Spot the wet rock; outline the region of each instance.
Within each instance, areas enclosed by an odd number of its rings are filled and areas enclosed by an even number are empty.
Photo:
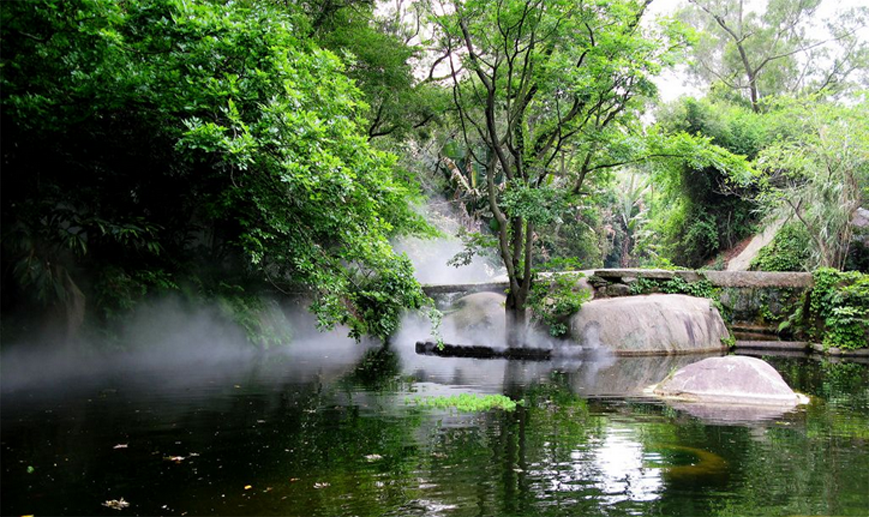
[[[592,300],[584,304],[580,310],[570,321],[571,335],[576,342],[585,348],[603,347],[620,355],[659,355],[701,352],[719,351],[724,349],[721,340],[729,335],[721,316],[710,300],[682,295],[655,294],[651,295]]]
[[[791,408],[806,401],[805,397],[797,394],[785,383],[781,376],[772,366],[760,359],[743,356],[725,356],[705,359],[683,367],[654,387],[653,393],[666,399],[709,404],[726,404],[772,406]]]

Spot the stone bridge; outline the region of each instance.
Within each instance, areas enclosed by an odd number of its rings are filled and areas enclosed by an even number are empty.
[[[744,289],[771,288],[804,290],[813,287],[812,273],[804,272],[774,272],[728,271],[671,270],[653,269],[598,269],[594,270],[582,271],[587,277],[598,277],[610,285],[627,285],[641,278],[656,280],[668,280],[679,278],[689,283],[708,280],[714,287]],[[432,296],[443,294],[458,293],[470,294],[476,292],[504,292],[509,286],[507,279],[482,283],[444,284],[425,284],[423,289],[427,295]]]
[[[633,269],[599,269],[584,271],[587,283],[586,288],[593,290],[595,297],[625,296],[632,294],[631,285],[642,279],[662,284],[674,279],[680,279],[689,284],[706,280],[716,291],[717,297],[724,309],[724,316],[737,332],[767,334],[776,330],[780,322],[788,318],[796,308],[803,293],[814,286],[811,272],[775,272]],[[452,297],[477,292],[504,292],[508,287],[508,282],[504,280],[482,283],[423,285],[424,292],[435,298]]]

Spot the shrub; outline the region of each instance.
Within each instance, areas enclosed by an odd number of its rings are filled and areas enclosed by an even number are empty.
[[[579,280],[585,276],[581,273],[566,272],[552,275],[550,282],[537,282],[533,284],[528,298],[527,305],[532,311],[533,320],[546,326],[553,337],[561,337],[567,334],[568,330],[567,319],[581,308],[582,304],[590,298],[590,293],[579,285]]]
[[[802,313],[798,315],[809,335],[821,341],[825,347],[836,347],[848,350],[869,348],[869,275],[856,272],[843,272],[829,268],[820,268],[813,273],[815,285],[809,296],[809,303],[804,305],[804,310],[808,309],[808,314]]]
[[[750,270],[759,271],[801,271],[805,270],[811,259],[809,242],[811,238],[802,226],[795,224],[786,224],[779,230],[771,243],[761,249],[758,255],[751,261]]]

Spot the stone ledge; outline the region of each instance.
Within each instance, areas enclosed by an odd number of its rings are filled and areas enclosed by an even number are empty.
[[[500,282],[472,283],[458,284],[427,284],[422,286],[423,291],[428,295],[453,293],[460,292],[466,293],[487,292],[498,292],[502,293],[509,288],[509,282],[502,281]]]
[[[764,272],[742,271],[704,271],[682,270],[642,269],[600,269],[594,271],[594,275],[609,280],[618,280],[624,278],[643,278],[665,280],[680,278],[688,282],[693,282],[705,279],[717,287],[754,288],[772,287],[777,288],[808,288],[813,286],[813,281],[811,273],[803,272]]]
[[[717,287],[760,288],[768,287],[777,288],[811,288],[814,284],[811,273],[805,272],[757,272],[735,271],[707,271],[702,272],[712,284]]]
[[[832,347],[830,348],[826,348],[820,344],[812,344],[811,348],[813,351],[823,355],[833,356],[854,357],[869,357],[869,348],[854,350],[849,350]]]
[[[617,282],[623,279],[640,278],[663,280],[679,278],[687,282],[694,282],[706,279],[715,287],[750,288],[810,288],[814,283],[810,272],[770,272],[724,271],[667,270],[659,269],[599,269],[594,271],[582,272],[589,276],[593,275],[611,282]],[[466,293],[487,292],[503,292],[510,286],[506,280],[495,282],[450,284],[431,284],[423,285],[423,291],[428,295],[462,292]]]
[[[811,348],[809,343],[800,341],[738,341],[734,344],[737,351],[746,349],[761,350],[782,350],[807,351]]]

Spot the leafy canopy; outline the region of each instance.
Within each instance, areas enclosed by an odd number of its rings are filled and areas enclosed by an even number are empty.
[[[266,3],[187,2],[179,0],[148,0],[121,3],[108,0],[47,0],[2,3],[4,178],[14,177],[3,198],[4,262],[18,265],[17,281],[22,293],[34,285],[33,264],[65,264],[45,280],[63,292],[70,285],[82,285],[106,263],[117,264],[128,274],[160,268],[174,278],[214,272],[213,284],[239,269],[282,290],[306,290],[314,295],[314,309],[323,325],[348,324],[353,335],[389,336],[403,307],[418,308],[425,301],[407,258],[393,254],[387,239],[399,233],[425,231],[425,223],[409,208],[415,194],[407,178],[395,170],[395,157],[372,149],[358,121],[367,106],[337,57],[296,35],[297,18]]]

